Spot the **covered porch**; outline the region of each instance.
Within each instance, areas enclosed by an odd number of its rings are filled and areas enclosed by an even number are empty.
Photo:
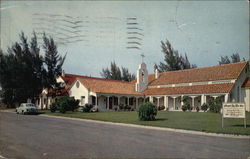
[[[180,111],[182,110],[181,108],[184,104],[184,97],[190,105],[192,109],[192,110],[196,110],[197,106],[201,111],[201,107],[203,104],[208,102],[210,98],[212,98],[216,99],[217,98],[221,98],[221,101],[225,102],[229,102],[229,94],[225,94],[194,94],[176,95],[158,95],[146,96],[146,101],[148,98],[148,101],[154,103],[157,107],[164,106],[164,110],[176,111]]]
[[[119,110],[123,105],[123,107],[126,106],[133,110],[137,109],[140,104],[144,102],[145,102],[144,97],[145,96],[131,95],[121,95],[113,94],[95,93],[97,94],[92,94],[90,97],[89,104],[91,104],[98,108],[98,110],[102,111],[106,111]]]

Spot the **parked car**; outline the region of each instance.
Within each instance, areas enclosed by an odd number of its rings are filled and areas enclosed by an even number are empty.
[[[19,107],[17,108],[16,109],[16,113],[19,114],[19,113],[24,114],[36,114],[38,111],[35,105],[31,103],[21,103]]]

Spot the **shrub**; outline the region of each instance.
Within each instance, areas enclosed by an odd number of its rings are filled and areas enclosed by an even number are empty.
[[[60,103],[59,107],[59,111],[62,113],[65,113],[67,111],[68,107],[67,103],[65,102],[61,102],[63,103]]]
[[[52,103],[51,107],[50,105],[50,110],[53,114],[57,109],[57,106],[56,101],[55,103]]]
[[[84,109],[83,107],[83,112],[90,112],[93,107],[93,105],[91,104],[85,104]]]
[[[205,103],[201,106],[201,110],[205,111],[203,112],[207,111],[208,107],[209,106]]]
[[[57,101],[57,102],[52,103],[50,110],[51,108],[51,112],[56,112],[54,111],[58,110],[62,113],[65,113],[67,111],[73,111],[78,108],[79,100],[75,100],[73,97],[69,97],[65,96],[66,97],[63,97],[58,100]]]
[[[191,111],[192,109],[191,105],[189,104],[185,105],[187,106],[187,110]]]
[[[68,107],[69,105],[68,109],[72,110],[70,111],[75,111],[79,106],[79,100],[75,100],[75,99],[71,97],[72,98],[69,98],[67,102],[68,102]]]
[[[124,105],[123,108],[125,110],[130,110],[131,108],[131,106],[129,105]]]
[[[139,106],[138,115],[140,120],[146,121],[155,120],[155,116],[157,115],[157,110],[154,104],[149,102],[145,103],[144,103]]]
[[[181,107],[183,112],[184,112],[188,109],[187,105],[184,105]]]
[[[184,106],[185,112],[187,110],[191,111],[192,109],[191,104],[189,98],[191,97],[185,96],[184,96],[182,100],[184,104],[186,107],[186,109]],[[184,111],[184,110],[183,109],[183,111]]]
[[[125,106],[123,106],[125,105],[120,103],[119,106],[119,110],[123,110]]]
[[[160,111],[165,109],[165,106],[159,106],[158,109]]]
[[[220,98],[216,98],[216,99],[211,98],[208,102],[209,110],[210,112],[219,113],[222,107],[222,102]]]
[[[196,112],[199,112],[200,109],[197,105],[196,110]]]

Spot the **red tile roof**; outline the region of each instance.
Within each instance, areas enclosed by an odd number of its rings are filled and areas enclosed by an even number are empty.
[[[213,84],[199,85],[187,86],[171,87],[153,88],[149,88],[144,91],[143,93],[146,95],[171,95],[188,94],[202,94],[219,93],[229,93],[231,90],[234,84],[232,83],[222,83],[218,84]]]
[[[244,88],[249,87],[250,89],[250,77],[247,77],[243,84],[242,83],[242,87],[246,87]]]
[[[51,90],[53,89],[48,90],[48,95],[51,96],[68,96],[68,88],[63,88],[65,89],[55,90]]]
[[[238,77],[247,64],[247,62],[237,62],[239,63],[228,64],[199,68],[182,70],[176,71],[172,71],[160,73],[159,79],[155,79],[150,82],[149,81],[149,86],[164,85],[172,84],[185,83],[199,82],[206,81],[212,81],[221,80],[234,79],[238,78]],[[149,79],[150,77],[152,78],[150,74]]]
[[[75,75],[71,74],[66,74],[63,78],[67,84],[66,89],[77,79],[88,89],[93,92],[99,93],[122,94],[141,95],[145,94],[160,95],[167,94],[165,95],[178,94],[190,94],[213,93],[226,93],[230,92],[231,88],[233,87],[233,83],[224,83],[218,84],[200,85],[186,86],[174,87],[154,88],[150,88],[141,93],[135,91],[135,86],[136,80],[129,82],[92,77]],[[238,62],[240,63],[227,64],[223,65],[200,68],[175,71],[161,73],[159,78],[157,79],[154,78],[154,74],[150,74],[148,78],[149,82],[149,86],[162,85],[183,83],[187,83],[207,81],[211,81],[231,79],[237,79],[240,74],[247,64],[247,62]]]
[[[125,94],[130,95],[128,94],[135,95],[140,95],[141,93],[135,91],[135,85],[129,82],[114,80],[103,79],[93,78],[78,78],[79,81],[89,90],[93,92],[100,93],[120,94]]]
[[[65,75],[60,77],[64,80],[66,84],[71,85],[76,79],[77,78],[84,78],[99,79],[103,79],[101,78],[92,77],[79,75],[71,74],[63,74]]]

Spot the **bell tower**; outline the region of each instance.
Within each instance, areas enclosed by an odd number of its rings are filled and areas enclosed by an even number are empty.
[[[145,90],[147,88],[148,84],[148,73],[146,65],[143,61],[139,66],[137,72],[137,80],[135,88],[136,86],[135,90],[138,92],[141,92]]]

